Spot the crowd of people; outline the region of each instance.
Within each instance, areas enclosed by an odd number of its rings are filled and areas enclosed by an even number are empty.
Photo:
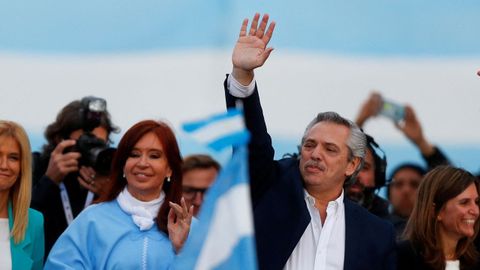
[[[387,156],[373,136],[362,129],[365,123],[380,114],[383,99],[380,93],[373,92],[362,105],[354,122],[334,112],[319,112],[307,126],[300,141],[299,152],[279,160],[274,160],[274,149],[266,125],[254,71],[264,65],[273,50],[268,44],[274,33],[275,22],[269,22],[269,15],[255,14],[250,25],[247,18],[242,23],[239,37],[232,54],[233,70],[223,82],[227,107],[234,107],[241,101],[247,127],[251,135],[248,156],[258,269],[480,269],[479,240],[479,180],[472,173],[454,166],[440,149],[427,140],[413,107],[405,105],[402,120],[394,124],[418,149],[427,166],[410,162],[400,164],[387,176]],[[170,269],[188,237],[192,223],[196,222],[204,197],[221,169],[220,164],[210,156],[200,153],[182,158],[175,133],[164,121],[141,120],[127,130],[114,150],[110,136],[120,130],[112,121],[104,99],[90,96],[72,102],[64,107],[45,131],[46,143],[40,152],[32,153],[26,132],[19,124],[0,119],[0,267],[4,269]],[[379,195],[379,190],[385,186],[387,191],[386,199]]]

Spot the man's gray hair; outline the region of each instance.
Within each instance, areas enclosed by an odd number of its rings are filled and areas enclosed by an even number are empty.
[[[358,166],[353,174],[347,179],[346,184],[349,184],[350,180],[355,178],[363,166],[366,153],[365,153],[367,145],[366,137],[362,130],[353,122],[339,115],[338,113],[329,111],[331,112],[324,112],[320,113],[307,125],[306,129],[302,138],[301,145],[305,142],[306,136],[312,127],[318,123],[325,122],[332,123],[345,126],[350,129],[350,135],[347,141],[347,145],[349,150],[349,155],[348,160],[351,161],[355,157],[359,157],[361,161],[359,166]]]

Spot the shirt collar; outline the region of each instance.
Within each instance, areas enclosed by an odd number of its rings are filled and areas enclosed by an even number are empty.
[[[342,189],[342,191],[340,195],[334,201],[330,201],[328,204],[327,208],[330,207],[336,207],[334,208],[342,207],[344,203],[344,189]],[[309,194],[307,190],[305,188],[304,191],[304,198],[307,203],[311,206],[315,206],[315,198]]]

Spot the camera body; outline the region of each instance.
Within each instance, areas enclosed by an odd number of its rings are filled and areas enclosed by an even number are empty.
[[[115,148],[108,147],[107,143],[103,140],[98,138],[94,135],[89,132],[81,135],[72,151],[78,152],[81,154],[81,158],[79,160],[79,166],[88,166],[93,168],[98,174],[103,175],[108,175],[110,171],[111,162],[112,162],[114,154],[116,150]]]
[[[96,137],[92,132],[96,127],[100,126],[102,118],[106,112],[106,102],[104,99],[91,96],[82,98],[81,103],[81,109],[79,110],[82,126],[83,133],[77,140],[75,145],[64,150],[64,152],[78,152],[82,155],[79,161],[79,166],[87,166],[91,167],[99,174],[104,175],[108,175],[110,172],[111,163],[116,149],[109,147],[107,142]]]

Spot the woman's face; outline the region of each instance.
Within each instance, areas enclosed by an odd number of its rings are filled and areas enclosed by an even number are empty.
[[[127,182],[127,188],[131,195],[142,201],[150,201],[159,197],[161,192],[164,180],[166,177],[170,177],[172,173],[170,168],[162,145],[160,141],[154,133],[151,132],[144,135],[135,145],[126,161],[124,168],[124,172]]]
[[[9,190],[14,184],[18,178],[20,174],[21,164],[21,155],[20,148],[17,141],[13,138],[8,136],[2,136],[0,139],[0,193]]]
[[[478,202],[479,198],[476,186],[472,183],[470,186],[457,196],[449,200],[440,211],[437,217],[438,221],[440,224],[440,234],[444,237],[457,241],[464,237],[473,237],[475,232],[475,224],[479,216],[479,207]]]

